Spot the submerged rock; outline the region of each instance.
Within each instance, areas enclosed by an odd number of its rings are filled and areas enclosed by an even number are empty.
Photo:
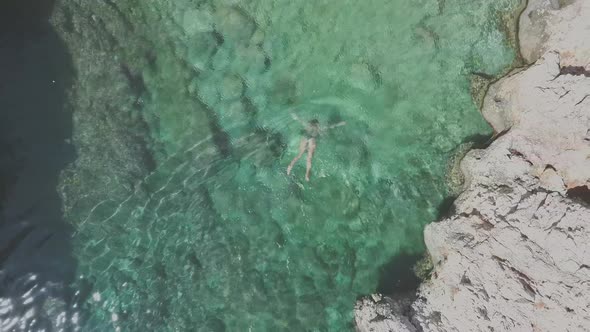
[[[434,265],[433,278],[421,286],[411,311],[404,313],[393,307],[386,310],[363,298],[356,306],[357,329],[363,331],[590,331],[589,307],[590,247],[588,186],[590,179],[590,143],[588,136],[590,125],[590,78],[585,69],[590,63],[590,46],[584,33],[590,29],[590,2],[578,0],[562,2],[558,11],[550,1],[531,1],[521,20],[522,53],[528,61],[537,61],[526,70],[516,70],[492,86],[484,101],[483,114],[499,135],[496,141],[484,150],[472,150],[461,163],[466,182],[464,190],[455,203],[453,216],[428,226],[425,231],[425,241]],[[411,320],[412,326],[382,324]],[[364,319],[379,315],[380,320]]]
[[[71,56],[75,73],[74,81],[67,88],[67,105],[73,110],[72,123],[72,143],[76,151],[76,160],[63,172],[59,187],[59,191],[63,200],[65,218],[75,219],[74,223],[80,222],[79,218],[72,217],[86,212],[97,202],[107,199],[122,199],[133,190],[134,183],[147,175],[154,166],[147,125],[140,114],[145,91],[144,79],[137,67],[118,56],[122,44],[118,41],[129,37],[129,22],[121,20],[116,7],[109,6],[106,2],[88,7],[69,1],[58,1],[50,21],[52,25],[67,46]]]

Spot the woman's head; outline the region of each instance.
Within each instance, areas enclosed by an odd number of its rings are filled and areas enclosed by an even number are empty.
[[[319,120],[315,119],[313,119],[309,121],[309,124],[312,126],[317,126],[315,127],[319,126]]]

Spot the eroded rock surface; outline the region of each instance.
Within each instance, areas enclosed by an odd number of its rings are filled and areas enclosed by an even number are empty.
[[[590,153],[590,147],[588,133],[588,109],[590,105],[590,80],[587,76],[564,73],[560,53],[550,52],[528,69],[508,77],[491,87],[484,103],[484,115],[498,133],[507,131],[514,140],[512,150],[519,151],[533,166],[531,175],[540,176],[549,168],[562,177],[567,188],[585,185],[590,175],[587,157]]]
[[[483,113],[498,134],[496,141],[487,149],[470,151],[461,164],[466,180],[464,191],[455,203],[453,216],[425,228],[425,241],[434,265],[433,279],[421,286],[411,311],[404,317],[412,322],[411,327],[381,328],[382,321],[400,321],[394,309],[378,323],[359,319],[370,315],[363,305],[369,298],[357,305],[357,327],[362,331],[590,331],[590,283],[590,233],[587,224],[590,219],[588,183],[590,176],[590,78],[586,69],[590,63],[590,44],[587,37],[590,30],[590,1],[557,1],[531,1],[521,20],[521,46],[525,59],[536,62],[528,68],[516,70],[492,86],[485,99]]]
[[[403,301],[398,301],[378,295],[373,295],[372,297],[361,299],[357,304],[355,308],[356,312],[356,321],[359,332],[377,332],[400,331],[407,331],[414,332],[417,330],[403,313],[409,309],[410,304]],[[391,315],[392,311],[395,315]]]
[[[580,66],[590,69],[588,61],[590,54],[590,38],[586,37],[590,34],[590,2],[582,0],[529,0],[529,4],[521,16],[519,36],[521,52],[522,56],[530,63],[534,62],[545,53],[552,50],[560,50],[563,66]]]

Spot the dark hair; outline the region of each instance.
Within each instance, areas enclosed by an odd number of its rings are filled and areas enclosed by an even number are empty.
[[[319,120],[317,119],[313,119],[308,122],[312,125],[319,125]]]

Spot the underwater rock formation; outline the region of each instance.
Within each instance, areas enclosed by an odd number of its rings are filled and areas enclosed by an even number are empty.
[[[114,9],[105,2],[87,4],[77,1],[57,1],[51,19],[51,24],[68,47],[75,72],[73,82],[67,88],[67,106],[72,112],[71,116],[72,126],[71,142],[76,151],[76,159],[64,172],[60,181],[59,190],[63,200],[64,216],[68,219],[87,213],[96,202],[107,199],[119,200],[134,190],[135,182],[145,177],[154,166],[147,126],[140,113],[143,89],[140,76],[136,75],[134,67],[118,56],[123,48],[140,43],[134,38],[129,37],[129,28]]]

